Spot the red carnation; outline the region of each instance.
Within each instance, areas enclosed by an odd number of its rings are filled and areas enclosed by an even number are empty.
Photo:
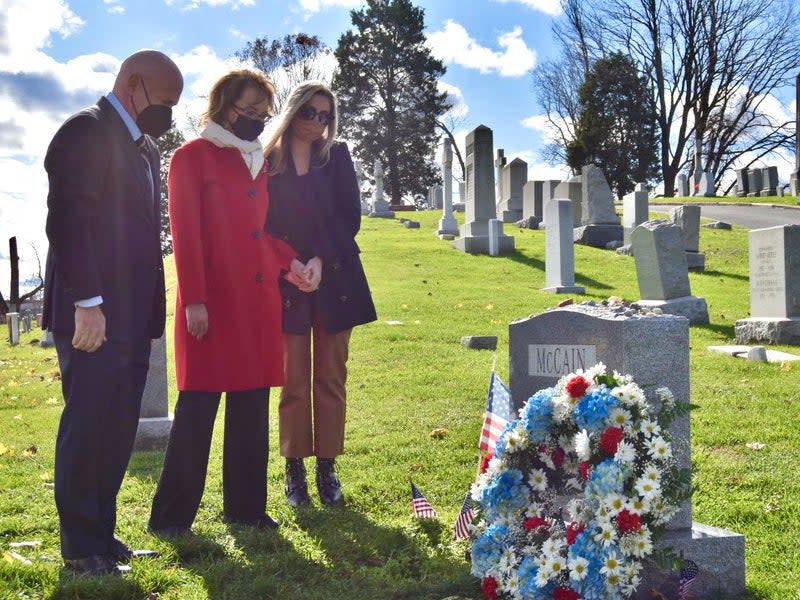
[[[554,600],[580,600],[580,595],[576,592],[570,588],[566,587],[559,587],[554,590],[554,594],[553,596]]]
[[[481,474],[485,473],[488,468],[489,463],[494,456],[494,455],[491,451],[482,457],[480,464],[480,472]]]
[[[574,544],[576,540],[578,535],[585,530],[585,526],[573,521],[568,525],[566,533],[566,538],[569,546],[570,545]]]
[[[601,448],[607,453],[612,456],[616,454],[618,446],[624,436],[623,428],[614,427],[610,427],[604,431],[601,436],[600,443]]]
[[[482,581],[482,589],[484,596],[485,600],[495,600],[498,598],[497,591],[498,584],[496,580],[492,577],[485,577]]]
[[[551,456],[554,464],[558,469],[563,463],[566,455],[564,450],[560,447],[557,447],[553,452]]]
[[[581,462],[579,466],[579,471],[581,476],[584,481],[588,481],[590,474],[591,464],[588,462]]]
[[[523,526],[527,531],[531,531],[540,527],[549,527],[548,523],[544,518],[538,517],[531,517],[524,520]]]
[[[630,512],[626,509],[622,509],[617,516],[617,524],[619,532],[622,534],[630,533],[639,531],[641,527],[641,519],[639,515]]]
[[[579,375],[572,378],[566,385],[566,390],[572,398],[581,398],[591,384],[587,379]]]

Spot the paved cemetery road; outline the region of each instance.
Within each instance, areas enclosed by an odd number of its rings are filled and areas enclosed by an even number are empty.
[[[787,224],[800,224],[800,208],[786,208],[757,205],[742,206],[728,205],[701,205],[701,217],[725,222],[742,227],[753,229],[777,226]],[[649,210],[668,213],[675,206],[651,204]]]

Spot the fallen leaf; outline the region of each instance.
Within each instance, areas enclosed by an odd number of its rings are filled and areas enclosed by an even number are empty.
[[[490,303],[491,304],[487,304],[485,308],[488,310],[492,310],[494,309],[494,305]]]
[[[11,449],[1,442],[0,443],[0,456],[2,456],[10,452]]]
[[[413,471],[417,471],[422,468],[423,465],[420,463],[414,463],[416,464],[412,464],[410,468],[412,472]]]
[[[24,564],[29,565],[33,563],[30,560],[21,555],[16,552],[8,552],[4,553],[4,558],[8,563],[13,564],[15,561]]]
[[[450,431],[446,428],[438,428],[431,431],[430,436],[434,438],[444,438],[449,432]]]
[[[38,546],[42,544],[42,542],[37,540],[32,541],[14,542],[8,544],[10,548],[18,549],[23,548],[29,548]]]
[[[761,450],[765,448],[767,446],[763,443],[759,442],[749,442],[745,444],[747,448],[754,450]]]
[[[31,445],[23,451],[23,456],[30,457],[30,456],[34,456],[38,453],[38,449],[36,445]]]
[[[51,397],[46,400],[46,404],[51,406],[60,404],[59,400],[55,397]]]
[[[781,364],[781,369],[785,371],[788,371],[792,369],[792,362],[788,361],[783,361]]]

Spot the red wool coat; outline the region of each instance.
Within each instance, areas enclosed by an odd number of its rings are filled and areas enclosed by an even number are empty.
[[[269,203],[266,166],[254,181],[239,151],[234,148],[221,148],[201,138],[185,144],[174,153],[168,175],[169,209],[178,284],[175,318],[175,353],[177,385],[181,391],[241,391],[283,384],[281,300],[278,284],[281,269],[287,270],[296,253],[284,242],[266,234],[265,225]],[[207,335],[199,341],[188,333],[184,306],[205,303],[209,323]]]

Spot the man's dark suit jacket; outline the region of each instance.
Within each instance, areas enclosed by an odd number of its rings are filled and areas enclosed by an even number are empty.
[[[45,160],[49,181],[47,232],[49,243],[45,283],[44,326],[55,333],[74,334],[74,301],[100,296],[104,299],[102,309],[106,319],[106,335],[109,341],[126,342],[161,337],[165,321],[165,293],[163,267],[160,249],[160,200],[159,157],[153,140],[144,136],[156,193],[150,194],[145,164],[138,148],[121,117],[105,97],[96,104],[70,117],[61,127],[51,142]]]

